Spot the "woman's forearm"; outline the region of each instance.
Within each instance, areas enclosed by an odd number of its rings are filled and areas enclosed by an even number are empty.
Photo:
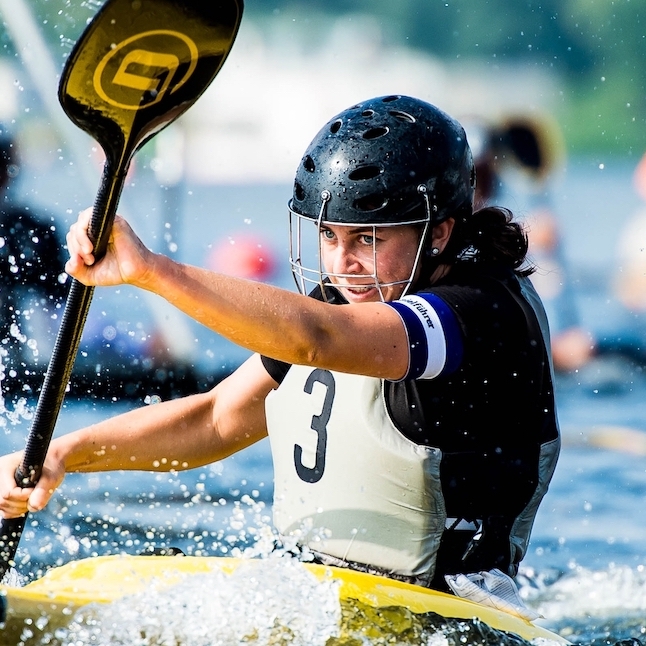
[[[55,439],[50,450],[64,463],[66,472],[80,471],[84,472],[114,470],[155,470],[164,471],[194,468],[225,457],[222,447],[213,428],[211,394],[207,393],[140,408]]]
[[[218,274],[196,267],[179,263],[165,256],[154,254],[152,261],[154,267],[137,286],[158,294],[199,322],[245,348],[286,362],[386,378],[399,378],[406,371],[408,356],[406,332],[396,313],[379,303],[367,303],[359,305],[335,306],[263,283]]]
[[[177,262],[163,255],[154,255],[155,270],[148,275],[148,282],[136,285],[153,291],[204,325],[217,331],[236,343],[261,354],[280,348],[284,360],[293,363],[302,363],[312,339],[320,329],[326,327],[323,304],[312,299],[304,299],[301,295],[263,283],[214,273],[201,268]]]

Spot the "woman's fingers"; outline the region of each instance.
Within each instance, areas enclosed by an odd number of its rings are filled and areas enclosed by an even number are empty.
[[[74,266],[78,265],[80,260],[84,264],[90,266],[94,264],[95,260],[93,253],[93,244],[89,238],[88,233],[89,224],[92,212],[92,209],[86,209],[80,213],[76,222],[72,224],[67,234],[66,239],[70,258],[73,262]]]
[[[64,474],[64,465],[56,460],[49,458],[44,465],[41,477],[34,488],[22,488],[16,485],[15,478],[15,473],[22,460],[22,453],[15,453],[0,458],[0,516],[7,519],[19,517],[28,512],[39,511],[44,508],[51,498],[53,493],[63,480]]]
[[[106,286],[127,283],[135,284],[150,271],[150,259],[151,253],[145,246],[124,219],[116,215],[113,223],[107,248],[103,257],[97,262],[92,244],[87,232],[93,210],[87,209],[80,213],[76,222],[71,226],[67,236],[68,251],[70,256],[65,268],[67,273],[86,285],[99,285]]]
[[[21,461],[21,453],[14,453],[0,458],[0,514],[4,518],[14,518],[23,515],[27,510],[27,503],[31,490],[22,489],[16,485],[15,477],[15,473]]]
[[[32,489],[23,489],[15,487],[4,495],[0,497],[0,515],[6,519],[16,518],[22,516],[29,511],[28,504],[28,499]]]
[[[5,519],[15,518],[23,515],[28,512],[36,512],[42,510],[48,503],[55,489],[41,486],[33,488],[23,488],[15,486],[1,495],[0,496],[0,515]]]
[[[52,485],[50,479],[41,478],[35,488],[31,490],[27,501],[28,509],[31,512],[40,511],[47,505],[57,487]]]

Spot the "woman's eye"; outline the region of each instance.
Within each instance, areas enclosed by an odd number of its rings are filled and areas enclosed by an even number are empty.
[[[326,229],[322,229],[321,231],[321,235],[324,239],[329,240],[333,239],[334,235],[332,231]]]
[[[361,236],[362,243],[367,245],[371,245],[373,244],[375,240],[374,236],[366,234],[365,234]]]

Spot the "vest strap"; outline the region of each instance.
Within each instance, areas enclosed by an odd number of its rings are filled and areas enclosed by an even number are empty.
[[[314,562],[319,564],[345,568],[370,574],[381,576],[402,582],[420,586],[430,588],[433,578],[431,573],[415,576],[402,575],[372,566],[342,559],[310,549],[309,550],[314,557]]]

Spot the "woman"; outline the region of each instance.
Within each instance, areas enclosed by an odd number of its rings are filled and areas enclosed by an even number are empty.
[[[322,562],[367,570],[437,588],[446,588],[445,575],[500,569],[513,576],[525,552],[535,514],[553,472],[559,447],[543,311],[522,267],[527,249],[526,237],[506,211],[490,208],[473,214],[474,172],[472,157],[462,127],[434,106],[406,96],[376,97],[343,112],[325,126],[310,145],[297,172],[290,212],[293,243],[292,266],[302,292],[308,280],[317,283],[310,297],[180,264],[146,249],[124,220],[116,218],[107,255],[96,264],[87,234],[89,212],[84,212],[68,234],[68,273],[90,285],[132,284],[159,294],[198,321],[256,353],[212,391],[137,410],[53,440],[39,484],[31,491],[20,491],[12,482],[19,455],[5,456],[0,469],[0,510],[7,518],[44,507],[66,472],[123,469],[159,470],[197,467],[226,457],[269,435],[275,471],[274,522],[280,534],[294,536]],[[305,268],[304,229],[309,225],[317,232],[318,270]]]

